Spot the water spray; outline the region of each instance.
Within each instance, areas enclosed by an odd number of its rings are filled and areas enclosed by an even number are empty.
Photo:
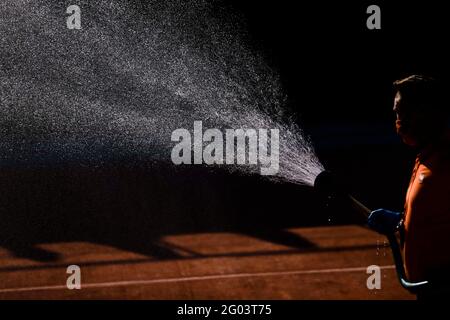
[[[279,160],[279,169],[276,175],[264,177],[282,182],[312,186],[317,175],[324,170],[317,158],[310,142],[285,107],[288,99],[278,73],[269,66],[263,54],[255,49],[244,18],[232,8],[221,2],[201,0],[128,1],[90,0],[83,4],[82,12],[89,13],[81,30],[68,30],[60,7],[43,0],[29,1],[2,0],[0,26],[1,39],[0,86],[0,164],[11,166],[49,166],[71,164],[96,167],[111,163],[143,164],[172,163],[171,155],[175,144],[171,139],[175,130],[192,128],[196,122],[201,121],[204,128],[218,130],[222,133],[229,129],[275,130],[279,133],[279,151],[270,145],[270,154]],[[260,174],[259,166],[237,164],[220,166],[221,170],[245,174]]]

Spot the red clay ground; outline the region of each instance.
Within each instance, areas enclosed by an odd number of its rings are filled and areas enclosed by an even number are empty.
[[[51,264],[15,257],[7,249],[0,249],[0,299],[411,299],[415,298],[398,284],[389,247],[384,246],[384,239],[375,233],[359,226],[300,228],[287,230],[294,237],[298,235],[313,245],[303,249],[273,243],[246,235],[234,233],[191,234],[167,236],[160,239],[159,244],[177,250],[178,258],[159,259],[102,245],[81,242],[42,244],[38,247],[60,254],[60,258]],[[68,290],[66,286],[66,267],[72,264],[81,266],[82,290]],[[369,290],[366,285],[367,276],[366,267],[374,264],[382,267],[382,289]]]

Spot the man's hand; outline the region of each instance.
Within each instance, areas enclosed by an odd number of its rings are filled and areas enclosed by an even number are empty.
[[[395,212],[383,209],[379,209],[371,212],[368,218],[368,224],[370,228],[380,233],[385,235],[392,234],[397,230],[400,225],[402,218],[402,214],[398,212]]]

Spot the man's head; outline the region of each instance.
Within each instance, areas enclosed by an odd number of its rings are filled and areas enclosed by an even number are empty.
[[[427,145],[443,134],[448,123],[449,115],[449,108],[443,98],[443,92],[441,84],[436,80],[432,78],[419,75],[413,75],[408,77],[394,82],[394,87],[396,91],[393,109],[397,116],[396,123],[397,132],[405,143],[411,146],[421,148]]]

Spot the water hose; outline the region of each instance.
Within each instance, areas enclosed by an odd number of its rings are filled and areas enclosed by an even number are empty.
[[[341,181],[336,175],[329,171],[323,171],[315,178],[314,187],[317,191],[328,199],[339,197],[348,199],[351,207],[366,219],[367,219],[371,212],[371,210],[357,200],[351,195],[349,193]],[[419,291],[424,289],[430,285],[429,281],[411,282],[406,279],[406,274],[400,247],[396,236],[393,232],[392,234],[387,235],[389,241],[393,256],[397,274],[400,284],[406,289],[412,293],[416,293]]]

